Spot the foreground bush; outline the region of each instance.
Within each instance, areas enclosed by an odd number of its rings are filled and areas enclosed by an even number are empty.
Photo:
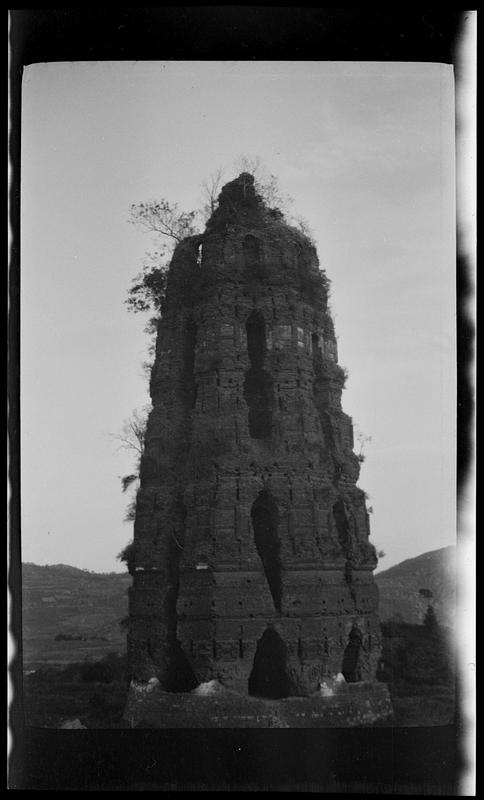
[[[97,662],[80,662],[71,664],[64,668],[50,666],[36,670],[35,673],[25,676],[23,684],[24,692],[25,721],[28,726],[60,728],[64,722],[76,718],[87,728],[114,728],[127,727],[122,719],[127,689],[126,657],[112,653]]]

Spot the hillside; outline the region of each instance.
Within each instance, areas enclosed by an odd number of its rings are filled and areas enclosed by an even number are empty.
[[[455,616],[456,549],[454,545],[437,550],[428,552],[414,558],[408,559],[390,568],[375,575],[380,594],[380,616],[382,621],[397,617],[408,623],[421,624],[428,606],[429,600],[419,594],[421,589],[428,590],[434,595],[431,600],[438,620],[441,624],[453,627]]]
[[[126,633],[119,624],[128,614],[128,590],[132,578],[126,573],[99,574],[65,565],[40,566],[26,562],[22,568],[24,669],[34,669],[47,664],[65,665],[88,658],[97,659],[114,652],[122,654],[126,649]],[[448,547],[409,559],[375,576],[380,593],[380,615],[383,622],[391,618],[399,618],[407,623],[418,624],[422,622],[429,601],[418,593],[421,588],[433,592],[432,600],[439,623],[452,626],[454,618],[455,594],[455,547]]]
[[[40,566],[26,562],[22,567],[22,603],[23,627],[24,669],[32,669],[47,664],[66,664],[76,661],[99,658],[111,652],[124,652],[126,648],[126,634],[119,624],[128,612],[128,588],[131,584],[131,577],[126,573],[100,574],[60,564],[56,565]]]

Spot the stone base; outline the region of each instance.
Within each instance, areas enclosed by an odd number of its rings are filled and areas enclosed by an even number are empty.
[[[319,692],[312,697],[292,697],[275,700],[245,696],[223,689],[212,694],[188,693],[169,693],[162,690],[155,679],[148,684],[132,683],[129,690],[124,719],[134,728],[326,728],[367,726],[389,718],[393,711],[387,686],[382,683],[347,683],[332,694]]]

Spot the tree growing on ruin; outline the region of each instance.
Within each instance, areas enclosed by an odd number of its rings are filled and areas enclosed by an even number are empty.
[[[127,569],[131,573],[134,566],[135,552],[135,546],[133,541],[131,540],[120,552],[117,556],[117,559],[126,564]]]
[[[216,209],[218,204],[218,197],[222,188],[223,182],[225,178],[225,174],[224,169],[220,168],[212,173],[209,178],[204,180],[202,184],[201,213],[204,223],[208,222],[209,219]]]
[[[119,444],[119,448],[126,450],[134,455],[133,470],[120,478],[123,494],[132,489],[132,498],[128,506],[125,517],[125,521],[133,521],[135,514],[136,496],[139,483],[140,471],[140,464],[144,449],[146,427],[149,409],[145,408],[134,410],[129,418],[125,420],[120,433],[111,435]]]
[[[128,292],[126,303],[128,310],[132,312],[148,312],[152,314],[148,322],[146,331],[153,336],[156,331],[157,322],[163,311],[168,266],[173,250],[177,243],[190,236],[200,234],[202,229],[217,207],[219,194],[225,177],[225,169],[219,168],[202,182],[202,195],[199,208],[189,211],[182,211],[177,204],[164,198],[132,204],[130,208],[129,222],[156,236],[156,250],[146,252],[141,271],[134,278]],[[281,190],[277,178],[263,164],[259,157],[251,158],[242,155],[235,166],[241,172],[248,172],[254,176],[255,190],[269,209],[280,212],[299,230],[311,240],[313,239],[308,223],[301,217],[292,217],[291,213],[292,197]]]

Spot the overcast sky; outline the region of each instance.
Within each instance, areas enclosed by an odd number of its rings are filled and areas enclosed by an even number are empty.
[[[122,522],[128,498],[121,493],[119,476],[132,471],[132,458],[108,435],[119,431],[133,410],[148,404],[147,382],[141,366],[147,352],[146,319],[125,310],[126,291],[153,239],[127,222],[131,203],[164,197],[189,211],[200,204],[202,181],[221,166],[232,180],[239,156],[259,157],[294,199],[293,211],[308,220],[316,239],[320,261],[332,282],[331,304],[339,343],[339,362],[350,371],[342,406],[367,441],[359,485],[370,495],[372,542],[387,553],[379,568],[455,542],[455,254],[454,119],[452,66],[428,63],[174,62],[73,62],[26,66],[23,84],[22,130],[21,395],[22,559],[42,564],[64,563],[99,571],[123,570],[115,556],[132,537],[132,525]]]

